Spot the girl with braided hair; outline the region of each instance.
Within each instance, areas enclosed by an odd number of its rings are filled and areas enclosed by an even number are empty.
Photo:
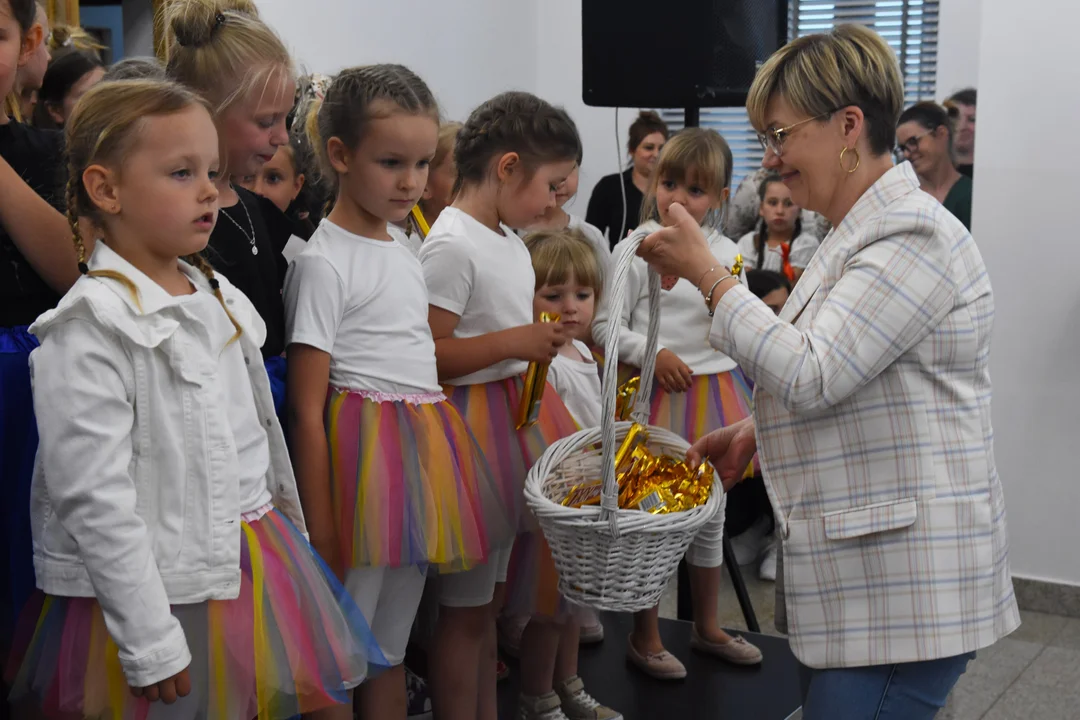
[[[539,529],[524,505],[523,488],[527,472],[550,443],[575,431],[575,423],[553,388],[545,387],[536,424],[515,430],[528,362],[549,362],[568,339],[562,324],[533,321],[534,270],[528,249],[511,228],[531,227],[557,203],[557,189],[574,169],[582,148],[576,127],[566,112],[526,92],[500,93],[474,110],[460,131],[454,150],[458,174],[453,202],[439,216],[419,252],[428,289],[429,314],[440,378],[478,439],[497,478],[505,506],[511,509],[520,533]],[[495,618],[503,602],[512,543],[493,549],[488,563],[466,573],[441,578],[440,611],[431,676],[434,709],[441,720],[495,720]],[[569,608],[556,591],[554,573],[528,580],[534,591],[514,612],[539,618],[525,629],[521,644],[523,691],[519,718],[560,718],[559,700],[552,688],[552,670],[561,630],[551,619],[564,617]]]
[[[290,431],[301,495],[314,546],[343,577],[345,586],[369,621],[384,656],[394,668],[357,690],[360,717],[405,720],[408,700],[403,662],[410,632],[423,593],[429,564],[450,575],[485,563],[490,548],[508,544],[514,532],[481,449],[456,408],[448,402],[439,385],[435,345],[428,323],[428,297],[420,264],[410,249],[390,234],[387,227],[406,218],[424,190],[437,143],[438,109],[429,87],[416,75],[400,64],[348,68],[335,77],[307,124],[326,176],[337,186],[334,207],[290,267],[285,286]]]
[[[102,83],[84,96],[66,128],[69,156],[68,213],[81,276],[56,309],[43,314],[31,328],[42,344],[31,356],[35,409],[41,441],[30,499],[38,591],[24,611],[11,662],[13,697],[32,695],[46,713],[64,716],[169,719],[285,718],[347,702],[347,691],[365,680],[371,663],[386,665],[359,610],[304,537],[304,519],[280,424],[275,420],[268,378],[258,355],[267,330],[250,301],[201,257],[218,215],[218,138],[209,111],[198,97],[177,84],[150,79]],[[89,256],[76,218],[87,217],[102,232]]]

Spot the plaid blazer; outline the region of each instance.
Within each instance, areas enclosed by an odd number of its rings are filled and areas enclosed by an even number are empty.
[[[710,339],[716,348],[734,358],[755,381],[754,408],[759,456],[783,541],[785,606],[792,649],[801,662],[816,668],[851,667],[936,659],[982,649],[1018,627],[1019,617],[1008,565],[1004,500],[994,461],[988,364],[994,308],[990,282],[981,256],[968,230],[932,197],[922,192],[909,162],[887,171],[857,202],[838,227],[826,237],[778,318],[743,286],[731,288],[717,306]]]

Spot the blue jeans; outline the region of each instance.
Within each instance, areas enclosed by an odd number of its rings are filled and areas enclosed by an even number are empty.
[[[932,720],[945,703],[950,692],[976,654],[969,653],[959,656],[928,661],[863,667],[819,670],[801,666],[800,671],[804,697],[803,720]]]

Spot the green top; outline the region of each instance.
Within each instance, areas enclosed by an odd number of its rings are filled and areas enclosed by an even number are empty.
[[[943,203],[944,207],[960,220],[969,231],[971,227],[971,211],[973,184],[972,179],[962,174],[949,191]]]

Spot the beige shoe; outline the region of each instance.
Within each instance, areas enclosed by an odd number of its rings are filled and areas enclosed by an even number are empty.
[[[623,716],[616,711],[601,704],[585,691],[583,681],[576,675],[561,683],[556,684],[555,691],[560,696],[563,713],[571,720],[623,720]]]
[[[588,609],[582,612],[579,643],[587,645],[596,644],[602,642],[604,638],[604,628],[596,611],[591,609]]]
[[[538,697],[532,697],[523,695],[519,696],[518,712],[516,716],[517,720],[570,720],[562,711],[560,698],[554,691]]]
[[[695,625],[692,630],[691,643],[691,648],[700,652],[712,655],[733,664],[742,665],[752,665],[761,664],[763,657],[761,651],[754,645],[750,643],[740,636],[735,636],[728,643],[717,643],[706,640],[699,634]]]
[[[635,648],[631,637],[628,641],[627,659],[644,673],[654,678],[662,680],[677,680],[684,679],[687,674],[685,666],[674,656],[665,650],[658,653],[642,654]]]

